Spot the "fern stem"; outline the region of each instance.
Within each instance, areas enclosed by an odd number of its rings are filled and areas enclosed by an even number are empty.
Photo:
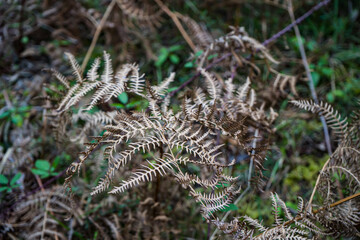
[[[48,212],[50,201],[50,196],[49,198],[48,196],[46,205],[45,210],[45,212],[43,220],[42,229],[41,236],[41,240],[43,240],[45,235],[46,225]]]
[[[90,46],[85,56],[85,58],[81,66],[81,70],[84,71],[92,53],[94,49],[101,32],[101,31],[107,20],[115,5],[116,1],[117,0],[112,0],[110,4],[108,6],[98,26],[95,33]]]
[[[310,207],[314,197],[315,193],[320,182],[321,175],[322,175],[325,170],[331,159],[330,157],[323,166],[323,167],[320,172],[317,178],[314,188],[309,201],[308,206],[309,207]]]
[[[319,212],[328,208],[332,208],[337,206],[341,204],[351,200],[355,198],[360,197],[360,192],[358,193],[357,193],[342,199],[332,204],[331,204],[327,207],[322,207],[318,209],[313,211],[313,214],[317,214]]]
[[[319,104],[319,102],[315,88],[314,82],[312,76],[310,72],[310,68],[308,63],[306,54],[299,29],[297,25],[294,13],[292,4],[292,0],[288,0],[288,10],[291,20],[294,25],[293,27],[296,35],[297,40],[299,47],[299,49],[307,77],[309,80],[309,85],[311,94],[313,99],[316,104]],[[324,116],[320,116],[321,122],[322,122],[325,140],[325,142],[327,149],[329,155],[333,154],[332,153],[330,138],[330,137],[327,124]],[[329,3],[331,1],[329,0],[325,1],[325,2]]]
[[[181,24],[177,16],[178,13],[174,13],[160,0],[155,0],[155,1],[164,12],[171,18],[182,35],[185,40],[191,48],[193,52],[196,52],[196,48],[194,44],[189,36]]]
[[[312,213],[315,214],[328,209],[333,208],[339,205],[356,198],[359,197],[360,197],[360,192],[358,193],[357,193],[333,203],[328,206],[324,206],[316,210],[313,210]],[[307,217],[306,215],[302,215],[302,216],[295,217],[295,218],[284,223],[283,224],[270,229],[269,230],[276,228],[283,227],[290,225]],[[261,239],[261,236],[265,233],[261,233],[254,238],[257,239]]]
[[[250,160],[250,163],[248,175],[248,180],[247,187],[242,193],[236,200],[233,205],[237,205],[239,202],[251,188],[251,182],[250,182],[252,174],[253,165],[254,157],[252,156]],[[255,149],[257,144],[257,139],[259,136],[259,131],[258,127],[255,131],[254,138],[252,144],[252,148]],[[210,240],[214,239],[215,236],[218,231],[218,228],[216,228],[210,238]],[[229,210],[224,216],[221,221],[225,221],[228,216],[229,216],[230,212]],[[253,155],[255,152],[255,150],[253,150],[252,153]]]

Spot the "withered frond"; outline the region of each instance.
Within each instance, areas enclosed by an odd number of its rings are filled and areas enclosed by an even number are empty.
[[[342,120],[341,115],[337,112],[339,111],[335,111],[331,105],[327,103],[321,102],[317,104],[311,100],[294,100],[290,102],[292,103],[298,107],[314,113],[318,113],[320,115],[324,117],[329,125],[340,138],[341,139],[343,139],[347,131],[347,118],[346,118]]]

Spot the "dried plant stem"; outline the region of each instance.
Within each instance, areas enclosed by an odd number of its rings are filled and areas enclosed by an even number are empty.
[[[94,35],[90,46],[86,54],[83,62],[81,66],[81,70],[84,71],[89,60],[94,49],[101,32],[103,27],[105,24],[112,10],[116,3],[116,0],[112,0],[110,4],[108,6],[98,26]]]
[[[327,206],[322,207],[316,210],[313,210],[312,213],[315,214],[328,209],[333,208],[339,205],[356,198],[359,197],[360,197],[360,192],[340,200]],[[307,217],[307,216],[305,213],[304,215],[296,217],[293,219],[288,221],[281,225],[274,227],[275,228],[284,227],[290,225]],[[261,236],[265,233],[262,233],[255,237],[255,239],[261,239]],[[270,228],[269,230],[271,230]]]
[[[323,1],[319,3],[312,8],[303,15],[301,17],[297,18],[295,22],[293,22],[277,33],[273,35],[273,36],[262,43],[263,45],[267,45],[271,42],[275,41],[276,40],[287,32],[291,30],[294,26],[300,23],[304,20],[310,16],[316,11],[320,9],[324,6],[330,3],[331,0],[323,0]]]
[[[303,21],[310,16],[316,11],[320,9],[322,7],[328,4],[331,0],[323,0],[323,1],[319,3],[316,5],[303,15],[274,35],[268,39],[261,43],[265,46],[272,42],[276,40],[289,31],[295,26]],[[192,77],[176,89],[174,91],[170,92],[170,96],[173,96],[178,92],[189,84],[198,77],[200,76],[200,71],[196,71],[198,72]],[[211,68],[216,65],[216,64],[221,62],[232,55],[232,53],[228,53],[217,59],[212,63],[205,67],[205,71]]]
[[[355,198],[360,197],[360,192],[355,194],[354,194],[348,197],[342,199],[334,203],[329,205],[328,207],[326,206],[325,206],[313,211],[314,214],[318,214],[317,213],[326,209],[335,207],[341,204],[351,200]]]
[[[188,44],[194,53],[195,51],[196,53],[196,48],[194,44],[189,36],[183,27],[178,18],[176,13],[174,13],[160,0],[155,0],[155,1],[159,6],[173,21],[182,35],[185,40]]]
[[[331,159],[330,157],[323,166],[323,167],[320,172],[317,178],[314,188],[309,201],[308,206],[309,207],[311,207],[312,202],[318,186],[320,182],[320,179],[323,173],[327,167],[327,166],[329,163]]]
[[[170,148],[170,152],[172,156],[173,160],[173,161],[175,164],[175,165],[179,172],[181,172],[181,170],[178,164],[176,164],[176,158],[172,150]],[[194,188],[190,185],[188,185],[188,186],[192,192],[196,192]],[[210,211],[210,215],[213,216],[211,217],[215,219],[215,217]],[[204,205],[205,205],[200,198],[199,202],[203,204]],[[164,136],[163,134],[162,136]]]
[[[294,25],[293,27],[296,35],[304,67],[305,67],[307,77],[309,80],[309,85],[311,93],[313,99],[316,104],[319,104],[319,102],[315,88],[314,82],[311,73],[304,47],[299,29],[296,23],[295,17],[292,4],[292,0],[288,0],[288,10],[291,20]],[[325,139],[325,143],[327,148],[328,154],[331,155],[332,153],[330,138],[330,137],[327,124],[325,118],[322,116],[320,116],[321,122],[322,122]]]
[[[1,174],[4,167],[9,157],[10,157],[14,150],[11,146],[10,149],[9,147],[2,159],[0,165],[0,174]]]
[[[46,227],[47,215],[50,202],[50,197],[47,198],[47,202],[46,204],[44,217],[43,222],[41,237],[41,240],[45,239],[44,238]]]
[[[34,175],[35,177],[37,182],[38,182],[39,187],[40,187],[42,192],[45,192],[45,190],[41,180],[39,176],[35,174]]]
[[[251,188],[251,182],[250,182],[252,175],[252,171],[253,167],[254,157],[252,156],[250,160],[250,164],[249,168],[248,177],[247,187],[242,193],[236,200],[233,205],[237,205],[239,202]],[[256,129],[255,131],[254,138],[252,144],[252,148],[255,149],[257,144],[257,139],[259,136],[259,129]],[[216,228],[210,238],[210,240],[213,239],[218,231],[218,228]],[[225,221],[228,216],[229,216],[230,212],[229,210],[224,216],[221,221]],[[255,150],[253,150],[252,154],[256,153],[255,152]]]

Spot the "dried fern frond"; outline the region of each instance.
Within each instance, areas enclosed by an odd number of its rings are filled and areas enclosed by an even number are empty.
[[[66,94],[62,99],[59,104],[57,111],[61,113],[68,110],[80,102],[86,96],[93,91],[92,97],[89,103],[83,106],[88,111],[101,102],[107,102],[116,97],[126,90],[127,92],[137,94],[144,98],[145,82],[144,75],[139,73],[139,69],[137,65],[133,64],[124,64],[116,73],[114,78],[113,73],[113,69],[111,63],[110,55],[104,51],[104,70],[99,77],[99,65],[100,63],[99,58],[95,60],[87,74],[87,78],[82,79],[80,71],[78,67],[79,65],[71,54],[67,53],[71,62],[71,66],[75,69],[74,74],[77,79],[81,78],[81,81],[78,80],[76,84],[69,88]],[[170,84],[174,79],[175,75],[172,73],[168,79],[158,86],[153,87],[155,91],[159,96],[163,96]],[[57,79],[66,86],[69,85],[65,77],[55,71],[52,71]]]
[[[347,118],[346,118],[342,120],[341,115],[337,112],[339,111],[335,111],[331,105],[327,103],[321,102],[317,104],[311,100],[292,100],[291,103],[298,107],[311,112],[316,113],[324,117],[329,125],[334,131],[335,134],[339,136],[340,139],[343,139],[347,131]]]
[[[196,46],[199,50],[209,45],[213,42],[213,38],[210,33],[206,31],[205,27],[196,22],[196,21],[188,16],[185,16],[181,14],[177,13],[178,18],[182,21],[189,30],[189,34],[192,38],[193,39]]]
[[[289,85],[291,93],[294,94],[295,97],[299,95],[298,94],[296,90],[296,86],[297,78],[294,76],[289,75],[277,72],[276,70],[272,69],[270,71],[277,75],[276,76],[273,85],[274,89],[279,89],[280,91],[283,95],[287,95],[286,91],[285,90],[286,85]]]
[[[146,2],[138,1],[120,0],[116,0],[117,4],[126,18],[137,23],[139,25],[143,27],[147,27],[149,26],[153,28],[156,27],[160,27],[161,25],[162,20],[163,20],[161,16],[163,12],[161,9],[154,9],[155,3],[151,5]]]
[[[265,141],[272,134],[271,125],[277,116],[274,110],[265,106],[257,96],[249,77],[242,85],[232,82],[226,88],[221,83],[221,77],[215,78],[214,75],[203,69],[201,71],[206,83],[203,88],[199,88],[184,95],[181,110],[170,109],[170,98],[166,95],[168,87],[175,78],[175,73],[157,86],[152,86],[139,71],[135,64],[125,64],[114,73],[109,54],[104,53],[104,69],[100,71],[100,59],[95,60],[85,78],[71,86],[58,107],[59,116],[71,113],[70,108],[80,105],[80,111],[76,114],[72,113],[69,122],[86,122],[76,140],[85,136],[88,130],[103,126],[104,133],[86,144],[86,149],[80,153],[78,161],[73,162],[67,171],[68,176],[65,181],[65,186],[71,188],[71,180],[89,160],[93,152],[103,147],[103,159],[108,166],[91,194],[97,194],[104,191],[111,193],[122,193],[156,177],[157,181],[162,176],[166,174],[168,179],[173,180],[187,189],[189,193],[201,206],[203,216],[207,219],[215,219],[214,214],[229,205],[241,189],[240,177],[228,175],[229,169],[237,163],[235,158],[227,159],[228,140],[234,143],[239,150],[248,156],[245,164],[254,165],[254,179],[257,183],[261,182],[264,161],[269,143]],[[130,113],[113,111],[89,113],[88,111],[100,103],[109,101],[123,92],[136,95],[149,104],[148,111]],[[134,169],[129,177],[125,174],[120,181],[120,185],[113,184],[119,173],[129,165]],[[256,42],[245,37],[238,44],[255,49]],[[195,165],[201,170],[195,173],[189,170]],[[143,153],[147,155],[144,165]],[[92,96],[87,104],[87,96]],[[72,65],[77,69],[74,61]],[[201,187],[202,191],[197,190]]]
[[[10,225],[14,224],[15,234],[19,237],[33,239],[43,238],[60,239],[67,239],[63,233],[61,223],[60,221],[70,215],[74,216],[73,220],[82,222],[79,211],[73,211],[73,210],[70,204],[70,200],[65,194],[61,193],[62,189],[58,187],[55,187],[51,189],[42,191],[31,196],[25,201],[18,204],[7,221]]]
[[[259,42],[253,38],[250,37],[243,27],[231,27],[231,32],[224,36],[217,39],[208,46],[204,52],[200,57],[198,66],[202,69],[206,62],[209,62],[208,57],[214,54],[223,54],[224,49],[232,52],[233,54],[231,62],[236,63],[241,66],[247,66],[255,72],[259,72],[258,67],[246,59],[246,57],[240,56],[245,53],[256,54],[258,57],[266,59],[275,64],[279,63],[268,53],[266,48]],[[238,51],[240,55],[235,52]]]
[[[306,240],[311,234],[315,234],[317,236],[329,235],[326,231],[322,230],[327,225],[322,225],[316,218],[314,214],[306,211],[304,207],[303,200],[299,198],[298,210],[297,214],[293,216],[288,209],[284,201],[280,199],[278,195],[271,193],[271,197],[273,208],[273,213],[275,221],[274,225],[271,227],[264,226],[264,224],[256,219],[246,216],[242,217],[242,225],[238,226],[238,221],[228,223],[226,229],[220,227],[225,223],[220,224],[219,222],[215,223],[225,234],[230,234],[236,239],[243,239],[241,240],[250,239],[268,240],[279,239],[297,239]],[[279,218],[279,208],[284,214],[284,219]],[[227,229],[236,229],[236,231],[227,231]]]
[[[152,163],[148,161],[149,166],[144,166],[143,164],[143,169],[138,170],[137,172],[133,173],[133,175],[129,180],[123,181],[119,187],[116,187],[108,193],[120,193],[134,186],[139,185],[140,182],[151,181],[154,175],[154,177],[160,175],[162,176],[166,174],[166,170],[172,170],[172,168],[171,164],[172,164],[171,160],[167,159],[166,160],[162,159],[156,159],[154,160],[158,163]]]

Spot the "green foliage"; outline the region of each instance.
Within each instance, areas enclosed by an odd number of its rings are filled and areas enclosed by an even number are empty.
[[[15,126],[20,127],[23,125],[24,119],[28,117],[29,116],[29,112],[31,109],[31,107],[29,106],[22,106],[18,107],[13,107],[4,111],[0,114],[0,121],[11,121]]]
[[[21,178],[22,174],[21,173],[17,173],[9,182],[9,179],[4,175],[0,174],[0,192],[6,191],[8,193],[12,192],[12,190],[19,187],[21,185],[16,182]]]
[[[118,97],[118,99],[119,99],[121,103],[126,104],[127,104],[128,100],[128,96],[126,92],[121,93]]]
[[[155,62],[155,66],[158,67],[162,67],[168,59],[170,62],[170,63],[175,65],[179,63],[180,62],[180,58],[177,54],[183,47],[180,45],[174,45],[166,49],[165,47],[160,48],[157,61]]]
[[[196,67],[196,63],[195,65],[196,59],[204,52],[201,50],[195,53],[195,57],[192,61],[185,63],[184,68],[191,68]]]
[[[287,176],[284,180],[284,186],[286,186],[290,192],[294,194],[298,194],[303,186],[304,189],[310,189],[314,185],[319,172],[319,171],[328,158],[328,156],[324,156],[320,161],[317,157],[313,156],[304,156],[301,163],[296,165],[296,167],[289,172]]]
[[[59,161],[59,160],[54,161],[53,165],[51,166],[49,162],[45,160],[40,160],[40,159],[35,162],[35,166],[36,168],[31,169],[32,172],[37,175],[41,177],[39,178],[46,178],[51,176],[55,176],[59,173],[55,172],[55,167],[58,165]]]
[[[228,206],[221,210],[219,211],[226,212],[231,211],[235,211],[239,209],[238,206],[237,206],[234,204],[229,204]]]

